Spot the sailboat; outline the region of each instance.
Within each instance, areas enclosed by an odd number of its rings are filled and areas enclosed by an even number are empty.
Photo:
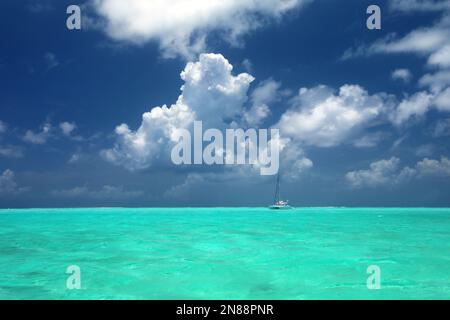
[[[269,206],[269,209],[274,210],[288,210],[293,208],[288,204],[288,200],[281,200],[280,197],[280,173],[278,173],[277,178],[276,188],[275,192],[274,203],[273,205]]]

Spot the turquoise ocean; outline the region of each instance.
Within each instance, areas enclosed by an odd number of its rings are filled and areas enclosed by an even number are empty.
[[[450,209],[409,208],[405,209],[385,208],[304,208],[287,211],[271,211],[265,208],[145,209],[102,208],[98,209],[52,209],[0,210],[0,299],[450,299]],[[66,289],[67,267],[73,265],[80,266],[81,290]],[[381,271],[381,289],[372,291],[367,288],[367,267],[377,265]]]

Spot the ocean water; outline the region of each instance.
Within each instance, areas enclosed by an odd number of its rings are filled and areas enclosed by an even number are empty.
[[[163,209],[52,209],[0,210],[0,299],[450,299],[450,209],[387,209],[305,208],[288,211],[271,211],[265,208]],[[66,268],[71,265],[79,266],[81,271],[81,290],[68,290]],[[367,288],[367,268],[371,265],[379,266],[381,271],[381,289],[372,291]]]

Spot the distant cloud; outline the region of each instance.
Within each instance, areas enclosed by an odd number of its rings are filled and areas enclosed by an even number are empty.
[[[22,158],[24,155],[23,149],[21,147],[9,145],[5,146],[0,145],[0,157],[13,158]]]
[[[375,54],[389,54],[412,53],[428,57],[428,64],[436,66],[449,66],[450,62],[448,54],[450,53],[449,49],[450,41],[450,23],[449,18],[445,17],[431,27],[424,27],[416,29],[410,32],[403,37],[399,37],[395,34],[390,34],[383,38],[376,41],[370,45],[363,45],[353,48],[348,49],[343,56],[344,60],[360,56],[367,56]]]
[[[398,158],[392,157],[391,159],[385,160],[381,160],[370,164],[370,168],[366,170],[353,171],[346,174],[346,178],[349,183],[354,187],[375,187],[388,184],[394,184],[401,180],[401,177],[407,176],[409,169],[404,169],[408,171],[403,171],[399,173],[399,165],[400,161]]]
[[[422,76],[423,77],[419,80],[419,84],[423,87],[429,87],[432,92],[440,92],[445,88],[450,86],[450,70],[441,70],[443,71],[438,71],[434,73],[428,73]]]
[[[420,176],[429,176],[442,177],[446,177],[450,176],[450,160],[446,157],[441,157],[441,159],[439,160],[430,159],[426,158],[419,162],[418,162],[416,167],[418,172]]]
[[[51,191],[51,195],[62,198],[72,198],[76,199],[85,198],[97,200],[121,200],[132,199],[141,197],[144,193],[141,191],[130,191],[126,190],[123,186],[114,186],[106,185],[98,189],[91,189],[85,186],[81,187],[76,187],[71,189],[59,190],[55,190]]]
[[[230,182],[235,183],[241,180],[243,184],[253,180],[255,178],[260,179],[259,171],[256,167],[249,166],[235,166],[227,167],[223,170],[219,170],[211,172],[192,172],[188,173],[182,182],[171,187],[163,193],[164,198],[173,199],[182,199],[187,200],[200,189],[204,189],[206,185],[223,185]],[[283,154],[280,160],[283,169],[281,172],[283,181],[295,181],[307,174],[314,166],[313,161],[305,156],[303,150],[296,145],[290,145],[290,147],[283,149]]]
[[[414,178],[435,177],[441,177],[445,178],[450,176],[450,161],[447,157],[443,157],[439,160],[425,158],[417,163],[413,168],[409,167],[400,168],[400,159],[393,157],[390,159],[377,161],[370,164],[370,168],[366,170],[352,171],[347,173],[345,177],[352,187],[358,188],[367,187],[377,187],[389,185],[392,186],[409,181]]]
[[[72,154],[72,155],[68,161],[69,164],[74,164],[79,162],[82,157],[81,153],[76,153]]]
[[[426,92],[416,92],[413,96],[405,98],[398,106],[394,112],[390,114],[390,118],[392,122],[396,125],[401,125],[413,118],[420,118],[424,116],[428,112],[432,106],[433,99],[433,95]]]
[[[439,119],[434,126],[433,131],[432,133],[434,138],[446,137],[450,136],[450,118],[445,118],[447,119]]]
[[[392,10],[407,13],[422,11],[434,11],[440,14],[440,18],[435,23],[428,27],[419,27],[402,36],[391,34],[374,42],[370,45],[364,45],[348,49],[343,56],[343,60],[361,56],[368,56],[376,54],[413,54],[426,59],[427,68],[437,70],[424,75],[418,82],[423,89],[405,98],[399,105],[396,111],[390,118],[395,125],[401,125],[413,119],[421,119],[432,109],[444,112],[450,112],[450,1],[414,0],[402,0],[398,1],[392,0],[390,4]],[[393,72],[392,77],[396,79],[401,79],[407,82],[411,79],[411,73],[405,69],[398,69]]]
[[[13,171],[6,169],[0,176],[0,196],[3,195],[15,195],[20,194],[28,190],[28,188],[19,187],[15,179],[15,175]]]
[[[29,12],[37,14],[51,11],[54,9],[53,6],[52,0],[29,0],[25,7]]]
[[[253,63],[247,58],[242,61],[242,65],[244,68],[246,72],[251,73],[253,72]]]
[[[417,147],[415,151],[415,154],[419,157],[428,157],[432,156],[435,152],[436,151],[436,147],[433,144],[429,143],[428,144],[424,144]]]
[[[62,137],[69,138],[74,141],[81,142],[85,140],[82,136],[73,134],[76,129],[77,129],[77,125],[73,122],[61,122],[58,126],[54,127],[50,122],[45,122],[41,127],[39,131],[27,130],[22,138],[22,140],[28,143],[39,145],[46,144],[50,139],[54,139]]]
[[[72,122],[73,123],[67,122],[61,122],[59,126],[63,134],[64,135],[70,137],[72,133],[77,127],[77,125],[76,124]]]
[[[450,10],[450,0],[390,0],[389,4],[391,9],[393,10],[406,12],[425,11],[437,11]]]
[[[448,87],[448,88],[438,93],[435,98],[434,103],[437,109],[441,111],[448,112],[450,111],[450,87]]]
[[[419,91],[410,96],[406,96],[398,105],[389,116],[389,118],[395,126],[400,126],[411,121],[423,119],[428,112],[432,110],[437,110],[441,112],[450,112],[450,87],[443,90]]]
[[[51,69],[55,68],[60,65],[60,63],[57,59],[55,54],[50,52],[47,52],[44,56],[47,71],[51,70]]]
[[[209,34],[214,31],[219,31],[219,35],[233,45],[240,45],[240,37],[257,28],[261,27],[272,20],[279,20],[286,14],[313,0],[268,0],[262,1],[242,0],[238,1],[232,0],[190,0],[188,6],[185,0],[162,1],[144,0],[93,0],[93,8],[103,21],[102,25],[107,35],[116,40],[134,43],[142,43],[150,41],[157,41],[165,57],[171,57],[180,56],[192,59],[197,54],[205,51]]]
[[[281,157],[281,163],[283,179],[291,181],[294,181],[301,178],[303,175],[314,167],[314,162],[306,156],[304,151],[299,145],[294,143],[290,143],[283,151]]]
[[[167,190],[163,193],[164,198],[173,199],[182,199],[186,198],[190,191],[192,193],[193,188],[201,184],[203,184],[207,181],[204,176],[198,173],[189,173],[181,184],[176,185],[172,187]]]
[[[353,141],[353,145],[358,148],[373,148],[377,146],[384,139],[389,135],[383,132],[377,132],[375,133],[369,133],[357,138]]]
[[[8,127],[6,123],[0,120],[0,134],[3,133],[5,133],[7,131]]]
[[[411,72],[407,69],[397,69],[393,71],[391,75],[392,79],[396,80],[400,80],[404,82],[405,83],[409,83],[413,77]]]
[[[31,130],[27,130],[24,136],[23,135],[23,140],[28,143],[35,144],[43,144],[47,143],[47,141],[51,136],[51,128],[52,130],[51,124],[47,123],[45,123],[42,127],[40,132],[35,132]]]
[[[251,127],[258,127],[271,113],[269,105],[279,100],[280,94],[280,90],[281,84],[278,82],[270,79],[260,83],[258,87],[254,89],[250,97],[252,105],[249,110],[245,111],[243,115],[244,120],[245,124]]]

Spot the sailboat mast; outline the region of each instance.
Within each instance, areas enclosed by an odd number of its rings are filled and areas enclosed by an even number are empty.
[[[274,203],[278,203],[280,200],[280,173],[278,173],[277,178],[276,188],[275,193]]]

